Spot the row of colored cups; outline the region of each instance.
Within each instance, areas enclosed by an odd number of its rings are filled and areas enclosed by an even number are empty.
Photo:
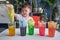
[[[50,22],[48,22],[48,36],[50,37],[54,37],[55,33],[56,27],[55,23],[52,21]],[[45,36],[45,31],[46,27],[44,23],[43,25],[42,22],[39,27],[39,35],[41,36]],[[10,37],[11,36],[14,36],[15,34],[15,25],[11,24],[10,24],[8,28],[9,32]],[[34,25],[30,24],[29,26],[28,24],[28,34],[30,35],[34,35]],[[20,34],[21,36],[25,36],[26,34],[26,27],[20,27]]]

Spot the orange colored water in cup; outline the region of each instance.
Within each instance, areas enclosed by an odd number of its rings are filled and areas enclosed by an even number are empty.
[[[48,36],[50,37],[54,37],[55,35],[56,25],[54,24],[48,24]]]
[[[15,34],[15,26],[9,26],[8,31],[9,29],[9,36],[14,36]]]
[[[50,37],[54,37],[55,33],[55,28],[48,28],[48,36]]]

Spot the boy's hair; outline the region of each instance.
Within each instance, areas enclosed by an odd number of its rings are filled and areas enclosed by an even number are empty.
[[[24,3],[21,7],[21,9],[24,8],[28,7],[28,8],[32,9],[31,3]]]

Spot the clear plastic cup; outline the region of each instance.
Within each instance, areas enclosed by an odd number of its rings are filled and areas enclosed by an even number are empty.
[[[15,23],[8,23],[8,30],[9,36],[14,36],[15,34]]]

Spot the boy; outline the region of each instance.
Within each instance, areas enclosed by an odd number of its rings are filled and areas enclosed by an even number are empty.
[[[22,5],[21,10],[21,14],[16,14],[15,12],[14,16],[15,16],[18,21],[19,19],[19,22],[22,21],[22,20],[25,21],[25,24],[23,25],[27,24],[25,25],[27,26],[23,28],[25,28],[25,29],[22,29],[22,27],[20,27],[21,29],[25,31],[26,29],[26,28],[27,27],[27,31],[28,33],[28,19],[32,17],[29,17],[29,15],[31,12],[31,7],[30,3],[24,3],[26,4]],[[8,9],[13,9],[13,5],[9,4],[7,5]],[[19,24],[20,24],[21,23],[19,23]],[[24,33],[24,32],[23,31],[23,33]]]
[[[13,15],[17,18],[16,19],[20,21],[22,18],[28,25],[29,13],[31,13],[31,4],[29,3],[24,3],[26,4],[22,5],[21,10],[21,14],[15,14]],[[7,5],[8,9],[13,9],[13,5],[9,4]]]

